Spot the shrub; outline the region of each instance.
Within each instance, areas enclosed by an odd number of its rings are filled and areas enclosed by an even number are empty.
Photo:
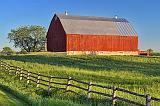
[[[21,49],[20,54],[28,54],[28,53],[25,49]]]
[[[15,52],[9,47],[4,47],[2,51],[1,52],[2,54],[9,55],[13,54]]]

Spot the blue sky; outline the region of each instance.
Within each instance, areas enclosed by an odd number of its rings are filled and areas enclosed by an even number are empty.
[[[11,29],[24,25],[40,25],[46,27],[46,29],[48,28],[51,20],[55,12],[56,13],[62,13],[66,10],[70,13],[68,14],[77,15],[99,16],[109,17],[113,17],[115,15],[119,15],[117,16],[125,18],[127,19],[132,23],[139,35],[139,49],[144,50],[150,48],[160,51],[160,0],[0,0],[0,49],[5,46],[11,46],[12,48],[12,45],[7,38],[7,34]]]

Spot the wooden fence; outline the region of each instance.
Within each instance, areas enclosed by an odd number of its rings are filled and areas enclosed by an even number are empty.
[[[50,92],[52,88],[56,88],[62,90],[67,90],[65,91],[76,93],[75,91],[69,89],[69,87],[74,87],[82,90],[87,92],[87,95],[86,95],[88,99],[93,97],[92,96],[91,94],[96,94],[108,97],[110,97],[112,101],[112,105],[115,106],[116,104],[116,100],[118,100],[132,104],[140,106],[151,106],[151,102],[153,101],[160,102],[160,98],[151,97],[149,94],[145,95],[146,94],[140,94],[133,92],[120,88],[119,88],[112,86],[104,86],[96,84],[94,84],[91,82],[86,82],[74,79],[72,77],[64,78],[66,77],[49,76],[43,75],[39,73],[37,73],[31,72],[16,66],[12,66],[1,60],[0,59],[0,64],[1,70],[3,70],[9,74],[19,76],[20,80],[25,79],[27,80],[27,84],[31,83],[29,82],[34,82],[37,86],[38,88],[40,84],[41,85],[46,86],[47,88],[48,95],[50,95],[51,92]],[[128,94],[140,97],[145,98],[145,104],[143,104],[130,100],[129,99],[116,96],[116,92],[118,91],[123,92]],[[112,94],[109,94],[92,90],[92,87],[97,87],[101,88],[108,89],[112,90]],[[87,88],[81,87],[76,85],[70,82],[73,81],[74,81],[78,83],[83,84],[87,86]],[[57,82],[52,79],[66,80],[67,83]],[[52,86],[52,84],[62,85],[66,87],[60,87]],[[46,83],[41,83],[44,82]]]

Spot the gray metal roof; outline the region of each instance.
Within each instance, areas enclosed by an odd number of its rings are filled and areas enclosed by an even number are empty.
[[[93,35],[114,35],[131,36],[137,36],[137,32],[135,31],[133,27],[126,19],[122,18],[108,18],[102,17],[84,16],[79,16],[63,15],[59,14],[61,15],[56,15],[60,20],[64,29],[67,34],[76,34]]]

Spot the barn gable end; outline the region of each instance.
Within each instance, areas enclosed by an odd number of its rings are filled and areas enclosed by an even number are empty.
[[[58,17],[55,15],[52,20],[50,26],[48,30],[47,37],[47,50],[51,52],[66,52],[66,34],[60,21]]]

